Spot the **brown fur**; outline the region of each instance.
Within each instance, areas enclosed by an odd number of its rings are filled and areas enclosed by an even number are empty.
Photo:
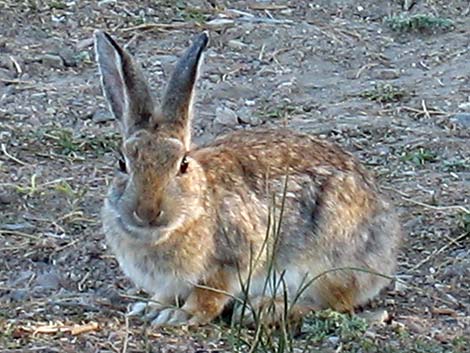
[[[103,224],[107,240],[126,274],[160,301],[170,305],[176,296],[185,302],[181,309],[176,308],[157,314],[156,324],[205,323],[218,316],[232,296],[248,295],[247,301],[260,310],[269,302],[280,303],[281,292],[279,279],[291,305],[296,292],[306,280],[312,282],[291,310],[298,316],[313,308],[331,308],[341,311],[349,311],[373,298],[389,281],[375,274],[393,275],[401,233],[393,208],[379,193],[373,179],[356,158],[333,143],[304,134],[283,129],[240,131],[224,136],[205,146],[190,148],[191,106],[198,64],[207,39],[201,34],[181,58],[165,93],[161,109],[156,109],[150,117],[137,114],[135,110],[125,111],[115,97],[122,97],[133,105],[148,88],[129,56],[105,35],[96,33],[98,61],[102,72],[104,89],[112,110],[121,123],[124,138],[123,151],[128,169],[127,174],[119,174],[110,188],[103,212]],[[139,83],[139,90],[133,92],[131,85]],[[248,294],[240,289],[250,283]],[[184,160],[188,168],[181,169]],[[275,264],[271,273],[269,263]],[[124,54],[126,59],[115,60]]]

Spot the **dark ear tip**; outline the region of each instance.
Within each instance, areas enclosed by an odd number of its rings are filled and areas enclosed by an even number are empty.
[[[198,44],[197,46],[203,50],[206,48],[209,42],[209,33],[208,31],[204,31],[197,35],[193,42]]]
[[[121,55],[123,55],[122,50],[120,47],[112,37],[107,32],[100,30],[95,30],[94,33],[94,37],[95,47],[97,48],[101,46],[105,46],[110,45]]]
[[[107,34],[107,33],[101,30],[95,30],[94,33],[94,41],[96,42],[101,41],[103,40],[110,36],[108,35]]]

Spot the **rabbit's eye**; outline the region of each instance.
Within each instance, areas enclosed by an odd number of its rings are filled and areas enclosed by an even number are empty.
[[[180,173],[182,174],[186,173],[187,170],[189,165],[189,162],[188,162],[186,157],[183,157],[183,158],[180,165]]]
[[[118,167],[120,172],[123,173],[127,173],[126,164],[123,158],[119,158],[118,161]]]

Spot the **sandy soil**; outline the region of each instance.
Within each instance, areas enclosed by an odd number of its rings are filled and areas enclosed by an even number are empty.
[[[354,340],[324,338],[311,347],[309,351],[336,352],[414,351],[421,352],[470,351],[464,340],[470,336],[470,217],[469,213],[470,185],[470,25],[468,1],[417,0],[408,12],[403,9],[410,1],[261,1],[24,1],[0,0],[0,261],[0,352],[211,352],[243,350],[249,346],[235,347],[229,325],[223,321],[204,328],[155,330],[136,320],[125,320],[124,312],[138,292],[120,271],[113,256],[107,251],[100,226],[99,211],[116,162],[115,151],[120,138],[101,94],[92,45],[92,34],[95,29],[107,29],[140,60],[157,95],[176,59],[193,34],[204,28],[210,29],[211,41],[199,86],[194,132],[197,142],[207,141],[224,132],[261,126],[284,126],[325,136],[356,154],[373,172],[397,206],[407,237],[399,262],[398,277],[404,281],[382,295],[375,305],[389,312],[388,324],[372,325]],[[394,32],[385,19],[398,14],[426,14],[453,20],[451,28]],[[306,340],[302,335],[292,341],[295,347]],[[224,15],[232,20],[227,24],[216,23]]]

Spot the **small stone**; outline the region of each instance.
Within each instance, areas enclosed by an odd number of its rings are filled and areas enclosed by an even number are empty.
[[[329,343],[335,346],[339,343],[340,339],[338,336],[332,336],[328,337],[328,339]]]
[[[26,300],[28,296],[29,292],[28,290],[24,289],[15,289],[14,291],[13,289],[9,295],[9,296],[12,301],[18,302]]]
[[[15,195],[11,193],[4,192],[0,192],[0,204],[5,204],[3,205],[11,204],[15,199]]]
[[[465,102],[458,105],[459,109],[466,110],[470,110],[470,102]]]
[[[56,68],[56,69],[65,67],[64,66],[64,63],[62,58],[58,55],[50,54],[46,54],[41,57],[40,58],[40,62],[43,64],[52,68]]]
[[[80,51],[89,47],[93,45],[94,41],[95,40],[91,37],[89,38],[87,38],[80,41],[76,44],[76,48],[79,52]]]
[[[400,322],[394,321],[391,322],[391,327],[397,332],[405,332],[406,330],[406,325]],[[416,332],[421,333],[423,332],[423,329],[420,327],[419,329],[417,324],[416,326],[415,324],[410,322],[408,325],[409,328]],[[412,326],[413,324],[415,329],[412,328]]]
[[[58,53],[58,54],[62,59],[63,60],[63,64],[67,67],[73,67],[77,66],[77,62],[76,58],[75,53],[72,49],[65,47],[63,49],[62,47]]]
[[[381,310],[373,311],[365,311],[359,314],[358,316],[366,320],[368,323],[373,324],[381,324],[387,321],[390,317],[386,309],[379,309]]]
[[[100,109],[100,110],[95,111],[92,116],[92,118],[93,122],[98,123],[102,123],[113,120],[114,118],[112,114],[107,110]]]
[[[212,74],[208,76],[208,80],[213,83],[218,83],[221,79],[220,75],[216,74]]]
[[[59,275],[55,272],[48,272],[38,275],[38,276],[36,280],[36,284],[37,286],[42,288],[43,289],[58,289],[60,284],[60,279]]]
[[[401,281],[395,281],[395,286],[394,290],[397,292],[405,292],[408,287],[406,284]]]
[[[400,77],[400,72],[399,70],[391,69],[384,69],[380,70],[376,70],[373,75],[375,79],[388,80],[396,79]]]
[[[452,117],[450,118],[450,122],[456,126],[462,128],[466,129],[470,129],[470,113],[457,113]]]
[[[248,45],[240,41],[236,40],[229,40],[227,44],[230,47],[234,49],[239,50],[245,49]]]
[[[231,109],[227,107],[220,107],[216,108],[216,114],[215,123],[217,123],[224,126],[233,127],[237,125],[239,121],[236,112]]]
[[[394,306],[396,305],[396,301],[393,299],[385,299],[385,305],[390,306]]]

